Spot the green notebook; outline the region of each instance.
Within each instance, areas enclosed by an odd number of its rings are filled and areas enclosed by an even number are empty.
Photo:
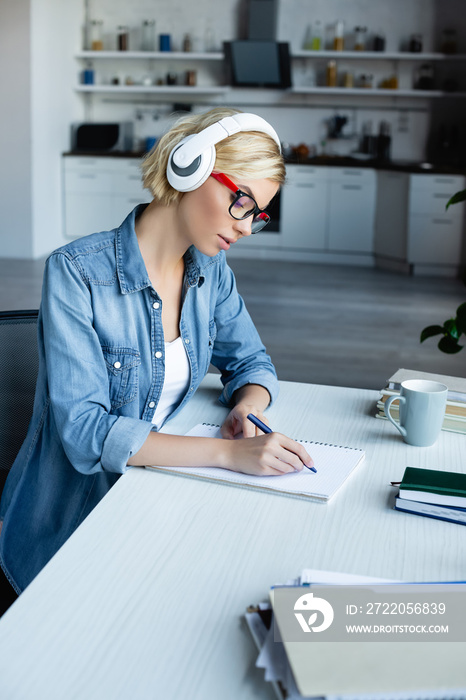
[[[407,467],[400,485],[400,489],[399,496],[405,499],[422,502],[443,505],[447,505],[460,508],[466,508],[466,474],[439,470],[417,468],[413,467]]]

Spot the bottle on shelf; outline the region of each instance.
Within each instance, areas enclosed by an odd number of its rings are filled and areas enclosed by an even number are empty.
[[[322,23],[320,20],[316,20],[313,25],[312,37],[311,44],[311,49],[317,51],[323,49],[323,34]]]
[[[336,61],[332,60],[327,63],[326,76],[326,87],[337,87],[337,66]]]
[[[124,25],[120,25],[117,29],[117,46],[119,51],[127,51],[129,48],[129,32],[128,27]]]
[[[208,22],[205,27],[204,36],[204,52],[214,52],[216,48],[215,43],[215,39],[214,32],[211,25]]]
[[[99,51],[103,50],[103,20],[91,20],[90,25],[89,31],[90,43],[89,48],[93,51]]]
[[[385,34],[382,30],[378,30],[375,34],[373,40],[373,50],[376,52],[381,52],[385,51],[386,41]]]
[[[192,50],[192,41],[191,36],[189,33],[185,33],[183,40],[183,45],[182,45],[184,53],[185,52],[191,52]]]
[[[155,20],[144,20],[142,23],[142,32],[141,51],[150,51],[152,52],[156,50],[155,35]]]
[[[303,42],[302,48],[305,50],[311,50],[312,48],[312,33],[311,26],[312,25],[308,24],[306,30]]]
[[[335,29],[333,47],[335,51],[344,51],[344,22],[339,20],[335,24]]]
[[[455,54],[457,51],[457,34],[456,29],[451,28],[447,28],[442,31],[441,42],[441,52],[447,54]]]
[[[356,26],[354,30],[355,34],[355,38],[354,51],[364,51],[366,47],[366,39],[367,27],[363,26]]]

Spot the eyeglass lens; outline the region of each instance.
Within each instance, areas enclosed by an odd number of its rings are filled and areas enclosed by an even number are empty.
[[[234,201],[230,208],[230,214],[236,219],[241,220],[253,214],[258,209],[255,200],[243,194]],[[265,212],[260,212],[255,215],[251,224],[251,232],[255,233],[261,230],[269,222],[270,218]]]

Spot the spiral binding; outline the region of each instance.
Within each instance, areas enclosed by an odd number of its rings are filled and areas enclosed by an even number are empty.
[[[338,445],[330,443],[313,441],[307,440],[299,440],[299,442],[306,444],[311,444],[323,446],[327,446],[342,449],[346,449],[363,452],[362,448],[354,448],[356,447]],[[213,427],[220,428],[220,425],[209,423],[203,422],[202,425],[209,427]]]

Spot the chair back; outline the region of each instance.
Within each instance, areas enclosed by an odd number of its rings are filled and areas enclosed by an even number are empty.
[[[32,414],[38,368],[37,326],[38,310],[29,310],[25,311],[0,311],[0,496],[3,489],[8,473],[25,438]]]

